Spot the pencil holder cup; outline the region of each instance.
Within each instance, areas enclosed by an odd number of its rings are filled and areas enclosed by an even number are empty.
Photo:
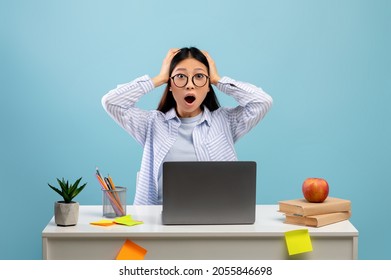
[[[102,190],[102,195],[103,215],[104,217],[111,218],[123,216],[127,215],[126,214],[126,188],[124,187],[119,187],[119,186],[114,189],[109,190],[103,189]]]

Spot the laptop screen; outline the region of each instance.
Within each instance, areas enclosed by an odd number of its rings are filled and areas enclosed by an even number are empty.
[[[256,163],[252,161],[226,161],[222,162],[210,161],[206,162],[198,161],[193,162],[164,162],[163,167],[163,207],[162,218],[163,224],[250,224],[255,222],[256,190]]]

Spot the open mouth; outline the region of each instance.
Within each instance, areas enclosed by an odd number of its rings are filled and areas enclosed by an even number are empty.
[[[195,96],[189,96],[191,95],[185,97],[185,99],[186,103],[191,104],[195,101],[196,97],[195,99]]]

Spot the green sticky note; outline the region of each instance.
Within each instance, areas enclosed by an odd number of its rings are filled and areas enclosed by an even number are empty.
[[[142,224],[144,223],[141,221],[133,220],[133,219],[130,214],[125,216],[119,217],[115,219],[114,220],[115,223],[128,226],[132,226]]]
[[[297,230],[294,230],[286,232],[285,233],[285,238],[289,255],[293,255],[312,251],[312,245],[308,229],[301,229]]]

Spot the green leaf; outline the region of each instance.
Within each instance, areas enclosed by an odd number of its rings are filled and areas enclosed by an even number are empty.
[[[65,182],[64,178],[62,178],[61,182],[57,177],[57,180],[61,188],[63,193],[67,193],[68,191],[68,182]]]
[[[63,197],[65,202],[68,203],[72,201],[70,200],[72,200],[70,196],[67,192],[63,192]]]
[[[86,184],[86,183],[84,184],[77,189],[75,189],[75,190],[72,194],[72,199],[75,197],[85,188]]]
[[[74,184],[70,186],[69,193],[71,197],[73,197],[76,195],[73,195],[74,193],[77,189],[79,182],[81,181],[82,177],[78,179],[77,179],[75,183]]]
[[[84,189],[87,184],[88,183],[86,183],[79,187],[79,184],[82,179],[82,177],[78,178],[73,184],[69,184],[69,183],[68,179],[66,182],[64,178],[61,180],[57,178],[57,181],[61,189],[51,186],[53,185],[48,184],[51,189],[52,189],[60,195],[66,203],[70,203],[74,197],[75,197]]]
[[[51,189],[52,189],[56,192],[61,196],[62,196],[62,192],[58,189],[57,188],[52,186],[53,185],[48,184]]]

